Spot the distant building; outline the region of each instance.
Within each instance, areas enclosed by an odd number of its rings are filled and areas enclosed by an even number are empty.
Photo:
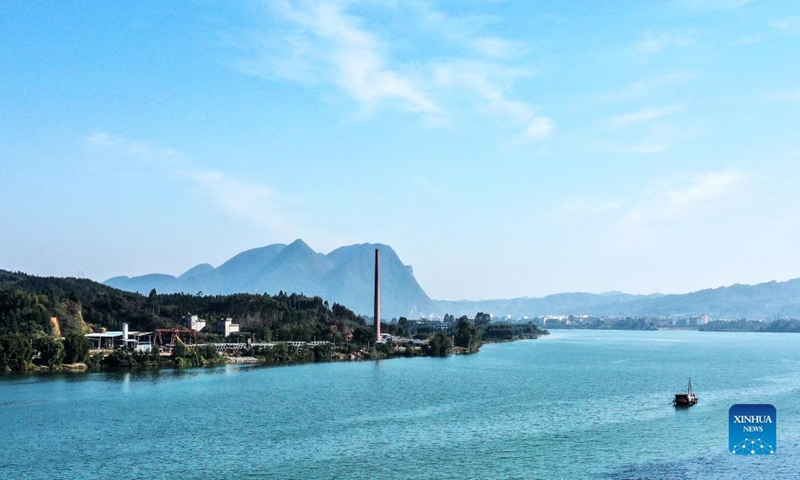
[[[200,318],[196,315],[188,315],[183,317],[182,321],[184,325],[194,331],[199,332],[203,330],[206,325],[206,321]]]
[[[225,337],[229,336],[233,333],[237,333],[241,330],[239,324],[234,324],[232,318],[226,318],[216,324],[217,333]]]
[[[89,339],[92,349],[99,350],[108,350],[120,348],[132,350],[150,351],[153,341],[153,332],[149,332],[129,331],[127,323],[123,323],[123,331],[111,331],[96,333],[91,333],[84,335]]]

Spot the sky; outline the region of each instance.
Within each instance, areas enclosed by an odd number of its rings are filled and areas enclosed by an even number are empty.
[[[800,278],[800,3],[763,0],[562,1],[210,1],[120,2],[6,2],[0,20],[0,268],[43,275],[88,277],[100,281],[116,275],[178,274],[201,262],[217,266],[242,250],[301,238],[319,253],[354,243],[377,242],[391,245],[430,296],[437,299],[488,299],[570,292],[680,293],[731,284]]]

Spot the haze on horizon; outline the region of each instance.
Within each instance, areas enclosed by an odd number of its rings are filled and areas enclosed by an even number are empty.
[[[800,6],[787,2],[735,0],[663,0],[655,2],[549,2],[279,1],[106,3],[22,2],[5,4],[0,32],[0,268],[41,275],[84,276],[100,281],[117,275],[178,274],[199,263],[218,265],[242,250],[301,238],[323,254],[343,245],[370,242],[391,245],[432,299],[488,299],[572,292],[682,293],[711,287],[800,277],[800,65]]]

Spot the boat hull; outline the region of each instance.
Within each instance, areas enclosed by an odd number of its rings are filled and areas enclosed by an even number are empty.
[[[677,408],[687,408],[692,406],[697,403],[697,397],[692,393],[688,394],[676,394],[672,404]]]

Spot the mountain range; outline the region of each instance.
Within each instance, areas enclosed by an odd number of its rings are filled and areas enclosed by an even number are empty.
[[[216,268],[208,264],[201,264],[191,268],[178,277],[162,274],[151,274],[132,278],[124,276],[111,278],[105,284],[123,290],[148,294],[153,287],[160,293],[191,293],[216,294],[293,292],[319,296],[331,302],[340,303],[361,314],[371,315],[373,310],[374,250],[380,250],[381,281],[381,303],[383,316],[408,316],[417,317],[431,313],[433,309],[431,300],[416,281],[411,267],[404,265],[391,247],[379,244],[363,244],[341,247],[325,255],[314,251],[303,241],[299,239],[289,244],[275,244],[242,252]]]
[[[404,264],[390,246],[379,244],[363,244],[341,247],[325,255],[314,251],[300,239],[288,245],[275,244],[242,252],[216,268],[208,264],[197,265],[179,276],[153,274],[136,277],[114,277],[103,283],[119,289],[147,294],[153,287],[160,293],[197,293],[211,294],[295,292],[319,296],[331,302],[340,303],[360,314],[372,315],[374,250],[379,248],[381,255],[382,315],[386,318],[405,316],[412,318],[449,313],[458,316],[485,312],[497,316],[583,315],[604,316],[674,316],[707,314],[714,318],[746,318],[751,319],[800,318],[800,279],[751,285],[735,285],[685,294],[663,295],[635,295],[617,292],[599,294],[583,293],[556,294],[540,298],[526,297],[507,299],[472,301],[431,300],[415,279],[412,268]]]

